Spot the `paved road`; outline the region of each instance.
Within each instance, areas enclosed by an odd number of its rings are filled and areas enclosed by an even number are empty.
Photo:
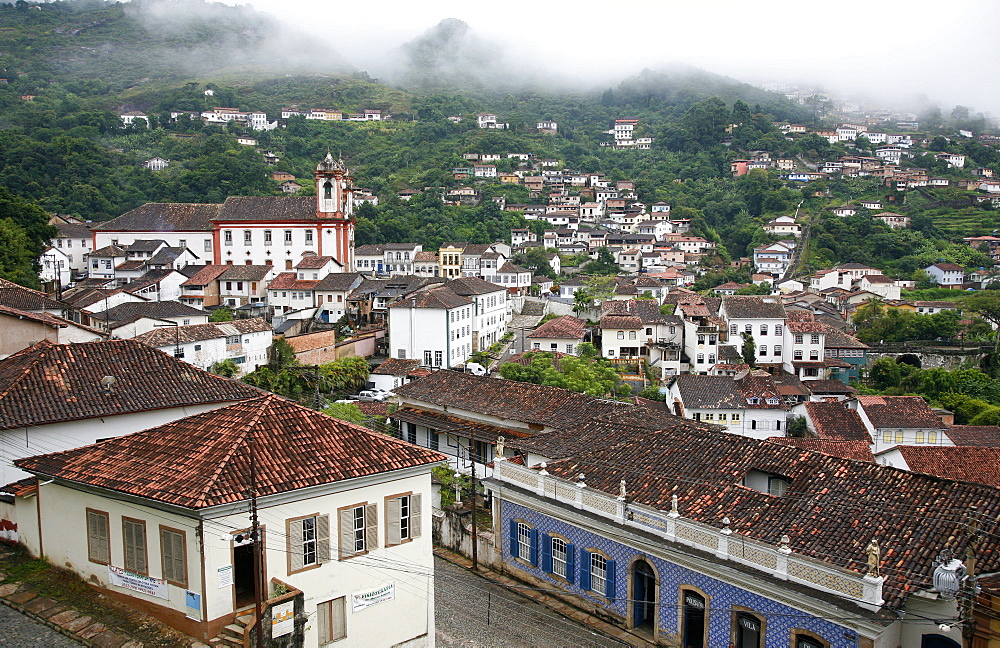
[[[623,645],[591,631],[585,627],[507,589],[490,582],[438,557],[435,557],[435,612],[437,645],[442,648],[518,648],[527,647],[576,648],[618,646]]]
[[[36,621],[5,605],[0,604],[0,626],[3,630],[3,636],[0,643],[5,648],[82,648],[83,644],[77,642]]]

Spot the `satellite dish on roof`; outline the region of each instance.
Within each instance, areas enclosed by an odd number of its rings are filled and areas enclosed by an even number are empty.
[[[482,376],[486,375],[487,371],[486,367],[480,364],[476,363],[468,363],[466,366],[469,372],[473,374],[473,375]]]

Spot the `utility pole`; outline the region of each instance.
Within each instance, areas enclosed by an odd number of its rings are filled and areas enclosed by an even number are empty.
[[[963,642],[965,646],[972,646],[976,630],[976,623],[974,613],[977,594],[977,589],[975,576],[976,556],[979,542],[978,525],[976,518],[972,517],[968,529],[969,539],[966,549],[966,573],[962,583],[962,596],[961,611]],[[977,515],[975,510],[969,510],[969,516]]]
[[[471,486],[472,535],[472,571],[478,571],[478,536],[477,513],[477,481],[476,458],[473,448],[474,441],[470,441],[470,455],[472,467]]]
[[[254,566],[255,625],[256,635],[256,648],[263,648],[263,628],[261,607],[263,591],[263,551],[258,522],[255,480],[255,441],[251,430],[248,438],[250,483],[251,525],[251,540],[253,544]]]

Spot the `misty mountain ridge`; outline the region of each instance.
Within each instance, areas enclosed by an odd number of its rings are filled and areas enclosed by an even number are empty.
[[[274,18],[246,6],[231,6],[199,0],[136,0],[126,3],[78,2],[57,2],[34,5],[0,5],[0,17],[6,29],[0,32],[0,50],[4,66],[40,80],[45,79],[74,86],[85,80],[107,92],[118,92],[148,82],[172,82],[230,74],[250,78],[291,73],[344,72],[351,70],[341,55],[324,43],[290,28]]]

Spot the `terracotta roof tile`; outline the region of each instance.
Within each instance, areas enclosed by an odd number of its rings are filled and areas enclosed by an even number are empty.
[[[134,340],[155,348],[219,338],[244,334],[271,331],[271,325],[262,318],[250,318],[217,323],[211,323],[172,327],[157,328],[132,338]]]
[[[966,446],[993,447],[1000,447],[1000,426],[979,426],[958,425],[954,426],[949,426],[946,431],[947,435],[955,445]]]
[[[215,221],[316,221],[316,215],[315,199],[311,197],[287,196],[258,196],[256,197],[230,197],[219,207],[218,212],[211,220]]]
[[[27,311],[50,310],[60,310],[67,308],[65,304],[49,297],[44,293],[33,289],[27,288],[6,279],[0,277],[0,304],[14,308]]]
[[[1000,488],[1000,448],[967,446],[918,446],[900,445],[895,448],[900,452],[910,471],[927,474],[954,480],[978,483]]]
[[[246,444],[251,437],[255,441],[256,489],[259,497],[412,467],[434,464],[444,460],[445,456],[299,406],[272,394],[189,417],[157,427],[68,451],[17,460],[18,467],[31,472],[192,509],[197,509],[245,501],[249,484],[249,455]]]
[[[894,396],[860,395],[856,397],[860,406],[875,428],[920,428],[941,429],[945,428],[939,415],[932,411],[923,398],[916,396]]]
[[[780,301],[774,299],[757,296],[738,296],[733,295],[723,297],[722,303],[728,319],[785,319],[786,315],[784,307]]]
[[[586,325],[584,321],[570,315],[566,315],[548,321],[541,325],[528,335],[529,338],[538,338],[571,339],[578,340],[584,337],[586,330]]]
[[[64,345],[42,342],[0,361],[0,430],[174,407],[241,400],[258,396],[259,391],[242,383],[215,376],[133,340],[114,340]],[[100,382],[106,376],[114,376],[117,382],[107,393]]]
[[[274,277],[268,285],[268,290],[285,290],[308,291],[314,290],[320,280],[314,280],[298,279],[296,272],[283,272]]]
[[[274,270],[274,266],[262,265],[231,265],[219,276],[219,280],[234,281],[262,281]]]
[[[410,374],[413,370],[419,367],[420,362],[416,359],[407,359],[389,358],[383,362],[375,369],[371,373],[379,375],[406,376]]]
[[[474,376],[454,371],[442,370],[420,380],[396,388],[395,393],[404,399],[454,407],[484,413],[509,420],[555,428],[569,427],[591,419],[599,414],[627,406],[622,403],[597,398],[557,388],[508,380]]]
[[[863,441],[870,444],[872,440],[860,416],[856,410],[849,409],[839,402],[806,402],[804,406],[811,426],[816,435],[822,439],[834,439]]]
[[[627,417],[618,424],[595,422],[577,430],[566,448],[572,454],[547,464],[549,474],[575,481],[580,472],[586,475],[587,487],[605,493],[618,493],[620,480],[625,478],[632,501],[666,511],[670,509],[672,496],[676,495],[681,517],[717,527],[722,517],[730,517],[732,532],[775,545],[783,534],[789,535],[791,551],[863,574],[866,569],[865,547],[874,536],[882,547],[883,596],[889,609],[899,609],[910,594],[930,587],[934,566],[933,555],[942,550],[961,555],[969,541],[964,513],[974,507],[980,514],[980,528],[988,539],[978,550],[977,570],[987,573],[1000,570],[1000,542],[995,534],[999,531],[1000,491],[987,486],[953,481],[735,435],[692,429],[656,429],[630,423]],[[788,478],[790,487],[783,496],[773,496],[742,485],[751,469]],[[532,444],[536,437],[511,444]],[[922,515],[911,513],[918,506]]]
[[[116,218],[93,226],[94,231],[141,231],[145,232],[186,231],[210,231],[214,228],[210,220],[217,216],[221,205],[215,204],[171,203],[147,203]]]
[[[874,463],[875,459],[869,443],[861,440],[841,439],[824,439],[777,437],[771,437],[766,440],[770,442],[817,452],[846,459]]]
[[[200,269],[186,281],[181,285],[186,286],[204,286],[209,285],[225,272],[230,267],[225,265],[206,265]]]

